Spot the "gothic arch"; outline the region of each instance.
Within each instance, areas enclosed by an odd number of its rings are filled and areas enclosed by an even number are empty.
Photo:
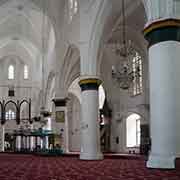
[[[76,78],[80,76],[80,55],[79,50],[76,46],[72,45],[70,45],[67,50],[66,53],[64,60],[64,62],[62,66],[62,69],[61,74],[58,74],[59,82],[59,89],[66,91],[70,85]]]
[[[112,6],[111,1],[109,1],[103,0],[105,1],[101,1],[101,6],[99,6],[99,10],[97,12],[96,16],[95,21],[92,27],[90,36],[89,49],[90,53],[88,54],[92,54],[92,57],[89,59],[87,59],[93,61],[91,62],[93,67],[94,74],[99,74],[98,62],[100,64],[98,61],[99,58],[102,57],[101,54],[101,48],[103,48],[106,41],[105,37],[109,36],[109,33],[112,33],[112,24],[110,23],[113,19],[110,18],[113,17],[114,14]],[[132,13],[134,9],[143,4],[142,3],[140,0],[138,0],[138,1],[128,2],[128,6],[129,12],[126,13],[128,14]],[[107,27],[110,26],[111,26],[111,32],[107,33]],[[114,23],[117,24],[121,21],[120,19],[122,18],[120,18]],[[121,7],[119,7],[119,11],[121,11]]]

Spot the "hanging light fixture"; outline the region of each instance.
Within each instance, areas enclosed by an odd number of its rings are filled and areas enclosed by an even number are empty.
[[[116,55],[118,55],[120,61],[118,62],[121,63],[117,66],[112,66],[112,77],[118,84],[120,88],[124,90],[128,90],[131,86],[135,77],[139,77],[139,70],[141,70],[137,67],[134,69],[132,69],[132,58],[135,53],[135,51],[134,49],[131,40],[127,41],[126,37],[126,33],[125,8],[125,2],[126,1],[122,0],[122,46],[117,43],[116,42],[115,51]],[[118,67],[118,69],[115,68]]]

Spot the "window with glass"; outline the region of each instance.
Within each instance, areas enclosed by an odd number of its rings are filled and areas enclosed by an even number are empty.
[[[78,4],[77,0],[69,0],[69,16],[70,22],[72,20],[73,16],[77,13],[78,9]]]
[[[140,121],[141,117],[137,114],[131,114],[126,120],[126,128],[127,136],[126,143],[127,147],[139,147],[140,145],[140,134],[141,136],[140,129]]]
[[[134,72],[133,86],[132,93],[134,96],[142,93],[143,87],[142,80],[143,82],[142,77],[142,59],[138,52],[135,52],[135,56],[133,58],[132,62],[133,74]]]
[[[29,78],[28,67],[27,65],[24,65],[24,79],[28,79]]]
[[[15,112],[10,109],[10,110],[7,111],[5,115],[5,119],[8,120],[13,120],[17,117],[16,116]]]
[[[139,146],[140,146],[140,133],[141,135],[140,130],[140,116],[137,120],[136,118],[136,145]]]
[[[11,64],[8,68],[8,79],[12,80],[13,78],[14,80],[14,66],[12,65]]]

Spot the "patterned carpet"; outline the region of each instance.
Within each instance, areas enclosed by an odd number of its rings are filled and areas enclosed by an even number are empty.
[[[115,159],[107,158],[102,161],[81,161],[74,157],[43,157],[28,155],[16,155],[0,154],[0,180],[180,180],[180,170],[179,166],[176,170],[157,170],[149,169],[145,168],[145,161],[141,159]]]

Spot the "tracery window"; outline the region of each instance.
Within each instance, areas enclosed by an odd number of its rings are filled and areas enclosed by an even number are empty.
[[[70,22],[72,20],[73,16],[77,13],[78,9],[78,4],[77,0],[69,0],[69,5],[68,3],[69,9],[69,16]]]
[[[14,79],[14,66],[12,65],[11,64],[8,68],[8,79]]]
[[[134,96],[142,93],[143,87],[142,80],[143,82],[142,77],[142,58],[137,51],[136,53],[135,51],[135,56],[133,58],[132,62],[132,66],[134,74],[133,86],[132,93]],[[137,73],[138,71],[138,75]]]
[[[8,120],[13,120],[17,117],[16,116],[15,112],[10,109],[10,110],[7,111],[5,115],[5,119]]]
[[[29,77],[28,66],[26,65],[24,65],[24,79],[28,79]]]

